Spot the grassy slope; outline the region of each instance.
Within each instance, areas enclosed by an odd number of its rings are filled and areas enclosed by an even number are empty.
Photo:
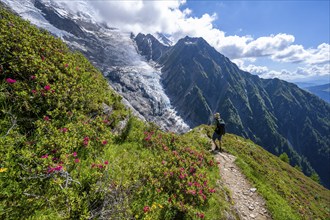
[[[0,218],[11,219],[20,219],[28,216],[32,219],[60,219],[85,218],[100,216],[145,219],[168,219],[184,215],[188,219],[199,218],[196,213],[204,213],[206,219],[221,219],[231,213],[229,202],[225,198],[227,193],[221,186],[212,194],[205,192],[209,198],[204,203],[200,196],[187,195],[184,191],[195,189],[188,186],[187,179],[178,178],[182,167],[187,171],[194,165],[197,169],[197,176],[189,176],[189,180],[205,182],[204,174],[209,183],[209,187],[215,187],[219,174],[216,166],[210,166],[213,157],[204,150],[210,147],[209,141],[192,132],[182,136],[164,133],[133,118],[128,123],[123,133],[116,134],[119,122],[128,119],[128,113],[120,102],[120,97],[111,90],[101,74],[80,54],[71,52],[61,41],[34,27],[0,8],[0,136],[0,166]],[[239,158],[238,162],[247,176],[255,183],[261,193],[267,200],[267,204],[275,219],[326,219],[329,215],[329,192],[300,173],[252,143],[235,136],[227,135],[224,141],[225,148]],[[103,114],[103,103],[113,108],[111,114]],[[149,141],[146,141],[145,131],[154,132]],[[164,177],[163,172],[174,172],[174,177]],[[17,81],[11,84],[7,82],[8,77]],[[164,145],[177,153],[163,150]],[[180,201],[187,202],[182,210]],[[147,206],[151,209],[146,212],[142,210]],[[50,171],[53,167],[60,170]],[[175,201],[168,202],[170,198]]]
[[[219,177],[218,169],[209,153],[205,151],[203,143],[191,141],[179,136],[162,132],[156,128],[129,116],[128,112],[121,103],[121,98],[110,89],[108,84],[100,72],[93,67],[81,54],[70,51],[61,40],[55,38],[46,32],[40,30],[7,11],[0,6],[0,176],[0,219],[7,219],[85,219],[89,218],[154,219],[198,219],[204,217],[211,219],[222,219],[225,213],[231,212],[223,191],[216,189],[216,181]],[[119,131],[120,123],[127,123],[124,131]],[[111,108],[110,112],[104,113],[104,103]]]
[[[223,143],[224,149],[237,157],[236,162],[250,181],[257,187],[259,192],[267,200],[267,206],[271,213],[274,219],[330,219],[330,191],[306,176],[304,174],[265,150],[251,141],[228,133],[224,138]],[[211,135],[212,131],[208,126],[202,126],[193,130],[189,135],[192,139],[196,136],[200,136],[201,130],[209,136]]]

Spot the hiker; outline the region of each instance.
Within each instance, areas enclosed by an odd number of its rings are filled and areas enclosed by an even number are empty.
[[[215,150],[214,148],[213,152],[216,153],[219,151],[222,152],[221,141],[222,135],[226,134],[225,133],[225,123],[223,119],[222,120],[219,113],[215,113],[214,116],[214,123],[216,126],[216,127],[213,134],[212,139],[213,142],[215,146]],[[218,139],[219,143],[219,147],[216,142]]]

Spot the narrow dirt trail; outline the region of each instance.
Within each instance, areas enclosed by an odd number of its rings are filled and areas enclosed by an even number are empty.
[[[234,203],[233,207],[236,211],[241,220],[265,220],[272,219],[269,213],[266,208],[264,199],[257,193],[257,189],[252,187],[246,178],[241,172],[234,162],[236,158],[228,153],[219,153],[215,155],[215,159],[220,163],[219,165],[221,176],[220,182],[226,187],[230,190],[232,199]]]

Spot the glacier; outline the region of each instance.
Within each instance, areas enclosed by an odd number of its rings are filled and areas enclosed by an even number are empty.
[[[23,18],[30,21],[34,25],[47,30],[64,41],[73,49],[82,52],[103,74],[108,81],[111,87],[123,97],[123,103],[130,108],[134,114],[144,120],[155,123],[164,130],[173,132],[182,133],[188,131],[190,128],[178,114],[171,104],[169,97],[166,94],[161,83],[161,67],[156,65],[152,61],[148,61],[137,52],[136,42],[132,40],[132,33],[123,32],[116,28],[111,27],[99,21],[97,17],[97,13],[88,8],[84,1],[75,1],[76,6],[76,10],[66,7],[64,3],[60,1],[59,2],[47,0],[1,0]],[[64,20],[73,25],[66,27],[58,26],[56,21]],[[82,31],[80,35],[76,35],[71,31],[74,24]],[[46,19],[49,12],[48,17],[51,16],[51,21]]]

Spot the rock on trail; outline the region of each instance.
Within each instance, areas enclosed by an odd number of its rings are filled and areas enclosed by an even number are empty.
[[[240,219],[245,220],[265,220],[272,219],[269,213],[266,208],[265,204],[265,200],[258,194],[258,190],[251,185],[246,178],[241,172],[239,168],[234,164],[236,157],[226,153],[219,153],[215,155],[215,159],[220,163],[219,165],[221,176],[220,182],[231,191],[231,196],[234,203],[233,207],[236,211]]]

